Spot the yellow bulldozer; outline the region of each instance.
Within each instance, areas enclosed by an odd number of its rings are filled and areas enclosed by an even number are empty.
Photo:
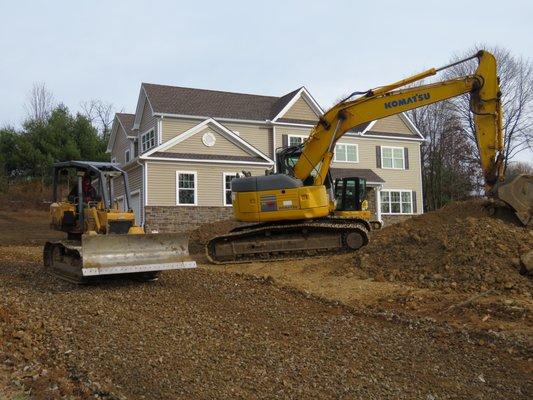
[[[93,282],[105,276],[126,276],[145,281],[156,280],[162,270],[196,268],[196,262],[190,260],[188,250],[188,235],[179,233],[157,234],[147,234],[142,227],[137,224],[134,210],[132,208],[127,173],[114,163],[82,161],[68,161],[55,164],[53,176],[53,202],[50,207],[51,228],[66,233],[66,240],[45,243],[43,252],[44,266],[56,276],[74,283],[86,283]],[[114,200],[113,185],[120,184],[124,189],[124,200],[122,206]],[[62,196],[61,183],[72,183],[69,194]]]
[[[362,208],[345,208],[342,204],[358,204],[361,200],[351,181],[333,183],[329,171],[336,142],[353,128],[369,122],[465,94],[469,94],[482,170],[485,178],[485,191],[490,201],[490,207],[503,206],[510,208],[524,225],[531,224],[533,204],[533,176],[522,175],[506,180],[503,175],[504,145],[502,123],[501,95],[495,57],[487,51],[481,51],[471,57],[440,68],[433,68],[403,80],[362,92],[357,92],[337,104],[322,115],[306,141],[299,145],[286,148],[277,153],[278,173],[261,176],[251,176],[235,179],[231,182],[234,215],[236,220],[250,223],[239,227],[228,233],[212,238],[206,245],[207,258],[214,263],[246,262],[261,259],[270,260],[359,249],[368,243],[368,234],[372,227],[368,215]],[[430,84],[412,85],[445,69],[475,58],[479,65],[473,74]],[[350,192],[350,197],[340,201],[340,194]],[[350,191],[342,185],[352,184]]]

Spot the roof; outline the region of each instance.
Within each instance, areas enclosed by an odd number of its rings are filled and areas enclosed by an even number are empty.
[[[226,118],[261,121],[273,119],[290,101],[301,89],[301,87],[281,97],[220,91],[143,83],[144,88],[154,113],[159,114],[190,115],[217,118]]]
[[[116,116],[126,132],[127,136],[128,134],[129,136],[132,131],[133,126],[135,118],[135,114],[123,113],[115,113]]]
[[[364,169],[342,168],[331,168],[330,171],[333,179],[351,177],[355,177],[364,178],[369,183],[383,183],[386,181],[370,169]]]
[[[265,163],[265,159],[260,157],[246,156],[220,155],[190,153],[160,152],[156,152],[152,154],[153,157],[157,157],[173,159],[177,158],[181,159],[202,160],[222,160],[233,161],[254,162],[258,162]]]

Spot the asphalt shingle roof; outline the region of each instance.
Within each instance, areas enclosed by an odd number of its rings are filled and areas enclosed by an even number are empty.
[[[119,120],[123,126],[126,131],[127,136],[132,134],[132,130],[135,118],[135,114],[123,113],[116,113],[116,116]]]
[[[143,83],[150,103],[155,113],[165,113],[169,114],[203,116],[217,118],[230,118],[252,120],[266,120],[273,119],[294,96],[301,88],[295,90],[281,97],[259,95],[190,88]]]

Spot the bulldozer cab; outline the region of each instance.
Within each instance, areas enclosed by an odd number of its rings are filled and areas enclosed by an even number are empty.
[[[336,178],[334,185],[335,200],[337,205],[336,208],[337,211],[362,211],[364,208],[364,204],[367,195],[366,186],[366,179],[357,177]]]
[[[69,161],[54,164],[53,185],[53,202],[66,201],[71,203],[82,204],[93,206],[100,204],[102,209],[111,209],[115,208],[112,178],[121,178],[122,183],[126,189],[125,203],[124,209],[128,211],[130,203],[127,173],[113,163],[99,162],[75,161]],[[71,187],[66,199],[62,198],[60,187],[63,183]]]

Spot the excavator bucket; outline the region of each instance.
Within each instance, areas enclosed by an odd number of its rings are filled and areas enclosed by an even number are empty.
[[[160,271],[167,270],[195,268],[196,263],[190,259],[188,249],[188,238],[187,234],[171,233],[169,234],[133,234],[83,235],[81,242],[73,242],[65,241],[53,243],[47,243],[45,247],[45,266],[49,267],[53,273],[66,280],[77,283],[86,283],[106,275],[129,274],[147,280],[154,280]]]
[[[497,197],[511,207],[523,225],[528,226],[533,223],[533,176],[521,174],[514,177],[498,185],[496,189]]]

